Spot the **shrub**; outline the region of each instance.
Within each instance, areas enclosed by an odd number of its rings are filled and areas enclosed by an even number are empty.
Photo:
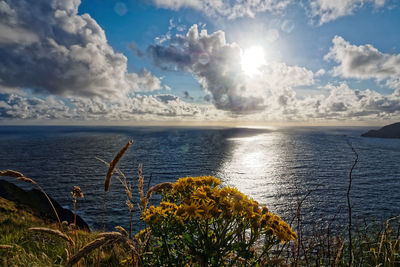
[[[243,194],[235,188],[220,186],[221,182],[216,177],[205,176],[201,177],[188,177],[179,179],[171,186],[163,187],[161,203],[157,206],[151,206],[143,211],[141,218],[149,227],[137,235],[138,240],[150,231],[149,248],[151,253],[145,254],[139,260],[141,265],[158,265],[163,264],[184,266],[184,264],[206,266],[265,264],[270,260],[269,250],[275,245],[293,240],[297,237],[288,224],[262,206],[256,201]]]

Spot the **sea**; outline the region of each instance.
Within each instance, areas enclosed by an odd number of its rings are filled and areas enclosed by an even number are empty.
[[[357,152],[359,159],[353,171],[350,195],[353,221],[360,222],[371,219],[384,220],[400,215],[400,139],[363,138],[359,136],[370,128],[364,127],[278,127],[271,128],[179,127],[117,127],[49,126],[0,126],[0,170],[13,169],[37,181],[49,195],[66,208],[72,209],[71,189],[76,185],[83,191],[84,199],[78,201],[78,214],[94,229],[102,228],[102,207],[107,166],[99,160],[111,161],[119,150],[132,138],[133,143],[117,167],[124,172],[132,188],[135,205],[134,230],[142,228],[144,224],[139,220],[138,195],[138,164],[143,163],[144,189],[162,182],[172,182],[181,177],[208,175],[218,177],[224,186],[233,186],[266,206],[285,220],[291,222],[299,210],[302,223],[308,225],[325,225],[333,222],[345,224],[348,214],[346,195],[349,184],[349,174]],[[117,226],[129,227],[129,215],[124,188],[114,174],[107,197],[104,222],[106,228],[110,230]],[[0,178],[11,181],[28,190],[32,185],[14,181],[10,178]],[[160,197],[156,196],[152,199],[152,204],[156,204]]]

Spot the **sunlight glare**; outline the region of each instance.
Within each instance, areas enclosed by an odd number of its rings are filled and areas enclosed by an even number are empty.
[[[276,178],[279,174],[279,169],[275,167],[280,165],[280,150],[275,149],[277,140],[277,136],[269,134],[260,134],[255,136],[231,138],[228,139],[232,153],[232,157],[226,158],[219,170],[219,175],[226,178],[225,183],[230,186],[235,186],[242,192],[251,196],[258,201],[265,203],[274,203],[273,199],[277,189],[276,186],[277,181]]]
[[[259,73],[259,67],[264,64],[265,64],[265,57],[263,48],[260,46],[252,46],[251,48],[245,49],[241,56],[241,65],[243,70],[247,75],[252,76]]]

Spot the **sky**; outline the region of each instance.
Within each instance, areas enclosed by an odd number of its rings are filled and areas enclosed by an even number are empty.
[[[195,125],[382,125],[400,120],[400,2],[394,0],[173,0],[0,0],[0,124],[40,124]]]

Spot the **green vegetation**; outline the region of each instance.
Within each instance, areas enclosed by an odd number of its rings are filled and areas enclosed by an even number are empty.
[[[34,215],[30,210],[23,207],[17,207],[15,203],[2,198],[0,198],[0,266],[65,266],[67,262],[67,253],[66,249],[72,249],[65,240],[56,235],[29,230],[34,227],[44,227],[54,229],[58,229],[57,222],[45,220]],[[111,265],[118,266],[120,262],[113,247],[104,247],[102,252],[101,263],[105,265]],[[90,233],[86,231],[76,230],[77,237],[75,242],[77,248],[82,246],[95,239],[99,233],[95,232]],[[93,265],[97,259],[97,254],[95,255],[88,255],[81,262],[81,266]],[[62,231],[71,234],[73,227],[64,225]]]
[[[153,253],[148,257],[143,256],[138,258],[141,265],[156,266],[163,264],[184,266],[185,264],[206,266],[210,265],[215,266],[227,265],[231,266],[252,265],[264,265],[271,260],[269,253],[273,246],[296,239],[296,235],[288,225],[277,216],[269,212],[266,207],[261,207],[259,203],[249,198],[234,188],[228,187],[220,187],[220,182],[217,178],[204,176],[180,178],[174,184],[164,183],[163,190],[163,198],[159,206],[152,206],[148,208],[144,205],[141,219],[149,226],[137,236],[148,243],[149,250]]]

